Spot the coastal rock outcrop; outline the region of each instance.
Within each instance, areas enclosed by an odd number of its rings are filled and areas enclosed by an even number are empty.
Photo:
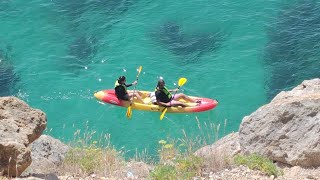
[[[298,86],[293,89],[294,90],[279,93],[270,103],[261,107],[249,116],[244,117],[239,130],[239,139],[241,150],[245,153],[257,153],[265,156],[273,160],[294,166],[315,167],[320,166],[320,79],[305,80]]]
[[[25,174],[47,174],[55,172],[56,168],[61,165],[69,149],[69,147],[65,144],[60,141],[60,140],[52,138],[51,136],[45,135],[41,135],[39,138],[32,143],[30,145],[32,161],[31,165],[30,165],[24,173]]]
[[[47,121],[45,113],[37,109],[33,109],[23,101],[17,98],[13,97],[0,97],[0,174],[11,176],[19,176],[31,163],[31,152],[28,145],[37,139],[41,135],[43,131],[46,127]]]

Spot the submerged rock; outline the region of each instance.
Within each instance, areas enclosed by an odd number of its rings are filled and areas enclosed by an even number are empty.
[[[86,61],[94,56],[96,52],[96,44],[98,40],[93,36],[92,37],[88,37],[84,35],[78,37],[70,44],[69,49],[69,55],[77,60],[82,64],[86,64]]]
[[[88,37],[85,35],[83,35],[76,38],[75,39],[70,45],[68,51],[68,55],[62,60],[64,60],[64,64],[68,69],[69,70],[71,69],[72,71],[85,68],[86,67],[90,64],[92,63],[92,59],[95,55],[97,51],[97,44],[98,40],[93,36]]]
[[[198,57],[208,52],[212,52],[220,47],[225,38],[225,34],[220,31],[209,33],[196,32],[188,34],[183,31],[180,25],[174,22],[167,22],[163,24],[153,32],[151,34],[152,38],[159,42],[166,48],[176,55],[183,56],[196,55],[194,56]]]
[[[310,79],[320,77],[320,62],[318,58],[320,51],[320,5],[316,1],[310,0],[296,0],[298,1],[291,2],[287,5],[283,6],[278,15],[275,22],[271,24],[268,30],[268,41],[265,48],[264,58],[267,68],[270,72],[270,75],[267,81],[268,92],[267,90],[268,99],[270,100],[278,93],[283,90],[287,90],[295,86],[304,79]]]
[[[0,97],[3,96],[10,96],[15,94],[16,93],[16,89],[15,87],[17,83],[19,80],[19,78],[16,72],[15,71],[14,67],[11,62],[10,64],[11,58],[11,53],[12,47],[10,46],[5,47],[7,48],[1,49],[0,50]]]

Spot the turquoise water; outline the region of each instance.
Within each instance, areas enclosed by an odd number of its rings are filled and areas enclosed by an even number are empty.
[[[182,129],[191,137],[201,136],[208,139],[208,143],[213,141],[214,132],[211,126],[220,124],[220,137],[232,131],[237,131],[242,118],[270,100],[274,89],[278,90],[289,88],[299,83],[305,78],[320,76],[319,61],[316,57],[319,42],[317,38],[313,42],[313,50],[306,57],[303,48],[299,46],[299,52],[293,57],[284,49],[294,49],[291,42],[288,46],[275,46],[288,41],[277,38],[277,34],[281,29],[297,27],[286,26],[286,21],[280,14],[284,12],[295,12],[294,8],[303,6],[303,2],[251,1],[235,1],[229,0],[217,2],[207,0],[163,1],[158,0],[106,1],[76,1],[72,2],[61,0],[44,1],[34,0],[30,1],[0,1],[0,47],[7,56],[2,55],[2,64],[6,63],[6,67],[14,68],[13,74],[6,70],[6,80],[2,80],[2,95],[14,95],[22,99],[35,108],[39,108],[47,114],[48,122],[47,133],[66,142],[73,138],[76,129],[84,130],[87,126],[98,134],[111,133],[111,142],[119,148],[124,147],[130,157],[136,149],[140,151],[147,149],[150,154],[154,154],[158,141],[167,137],[177,139],[183,136]],[[167,114],[163,121],[159,121],[159,113],[135,111],[130,121],[125,117],[126,109],[106,104],[102,104],[95,100],[93,93],[99,90],[112,88],[116,79],[121,75],[126,75],[129,82],[134,81],[139,65],[143,67],[137,88],[143,90],[153,90],[159,77],[163,77],[168,87],[173,89],[180,77],[185,77],[189,80],[181,89],[186,94],[220,100],[218,107],[211,111],[194,114]],[[293,71],[281,73],[297,61],[285,61],[286,58],[305,62]],[[312,4],[306,7],[313,10],[311,16],[318,13],[318,3]],[[287,33],[289,38],[305,38]],[[7,80],[16,78],[20,79],[16,84]],[[310,36],[310,29],[304,28],[299,33],[307,32]],[[313,27],[314,34],[319,30]],[[317,18],[312,23],[318,24]],[[312,74],[307,68],[312,67]],[[299,23],[299,15],[295,20]],[[278,50],[282,48],[281,56]],[[308,44],[307,40],[302,43]]]

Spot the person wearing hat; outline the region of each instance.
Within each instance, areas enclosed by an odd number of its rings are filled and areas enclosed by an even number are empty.
[[[157,104],[163,106],[167,107],[174,106],[181,106],[185,107],[189,106],[185,103],[178,100],[181,99],[183,99],[190,102],[195,103],[198,105],[202,102],[201,101],[197,101],[182,93],[176,94],[175,93],[174,98],[171,93],[171,92],[178,91],[178,89],[173,90],[169,90],[165,87],[165,83],[163,79],[160,79],[158,82],[155,92],[156,100],[157,100]]]
[[[126,84],[126,78],[125,76],[121,76],[116,80],[115,85],[115,93],[118,99],[126,101],[130,101],[130,100],[133,96],[133,95],[137,97],[140,102],[144,103],[143,99],[141,98],[142,94],[141,92],[137,91],[136,90],[134,95],[133,92],[128,93],[127,90],[127,88],[133,85],[136,85],[137,83],[137,81],[134,81],[134,82],[130,84]]]

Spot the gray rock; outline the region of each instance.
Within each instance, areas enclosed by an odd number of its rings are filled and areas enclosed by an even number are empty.
[[[312,79],[314,80],[305,81],[291,91],[286,92],[282,92],[275,97],[270,103],[261,107],[249,116],[245,116],[240,126],[239,134],[241,150],[242,150],[246,153],[257,153],[268,157],[273,160],[288,164],[293,166],[296,165],[309,167],[310,166],[320,166],[320,79]]]
[[[220,170],[230,165],[233,157],[239,153],[241,152],[239,141],[239,134],[237,133],[231,133],[223,138],[214,143],[214,144],[206,146],[201,148],[195,152],[195,155],[199,156],[203,158],[206,165],[206,166],[212,170]],[[213,166],[214,169],[212,169]]]
[[[32,163],[24,173],[24,175],[31,174],[43,174],[54,173],[58,166],[61,165],[65,157],[65,156],[69,149],[69,147],[60,141],[51,137],[52,136],[43,135],[35,141],[29,146],[31,149]]]
[[[47,119],[45,113],[39,110],[31,108],[26,103],[19,99],[14,97],[0,97],[0,162],[0,174],[12,176],[19,176],[31,163],[31,159],[30,150],[27,146],[39,137],[42,133],[46,126]]]
[[[223,152],[224,155],[230,157],[232,157],[239,153],[240,151],[239,136],[237,131],[236,133],[232,133],[224,137],[213,144],[201,148],[195,152],[195,155],[206,158],[212,156],[214,152],[215,153],[219,151],[219,152]]]

